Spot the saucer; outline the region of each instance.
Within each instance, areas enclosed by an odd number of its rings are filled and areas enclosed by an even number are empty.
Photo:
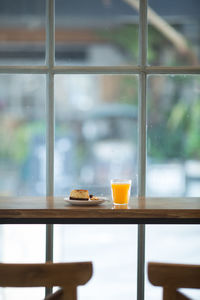
[[[64,199],[66,202],[72,204],[70,205],[86,206],[94,206],[99,205],[105,202],[106,201],[108,201],[108,199],[104,197],[98,197],[98,200],[79,200],[69,199],[69,197],[65,197]]]

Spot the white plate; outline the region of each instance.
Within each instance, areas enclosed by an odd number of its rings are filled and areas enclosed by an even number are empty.
[[[71,205],[86,206],[95,206],[103,203],[109,199],[102,197],[97,197],[100,199],[96,200],[73,200],[68,198],[70,197],[65,197],[64,200],[68,203],[73,204]]]

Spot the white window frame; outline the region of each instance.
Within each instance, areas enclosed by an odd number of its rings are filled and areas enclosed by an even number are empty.
[[[0,74],[6,73],[9,74],[46,74],[46,196],[54,196],[54,136],[55,130],[54,75],[59,74],[137,74],[139,77],[138,122],[138,197],[145,197],[146,193],[146,133],[147,119],[146,115],[147,83],[147,76],[151,74],[200,74],[200,66],[194,67],[180,67],[148,66],[147,61],[147,45],[148,33],[147,8],[148,0],[140,0],[139,9],[139,62],[138,66],[107,66],[103,67],[61,66],[55,66],[55,0],[46,0],[46,61],[44,65],[38,66],[0,66]],[[137,262],[138,266],[137,271],[137,300],[144,300],[144,283],[145,261],[145,225],[138,225],[138,253]],[[53,225],[46,225],[46,261],[53,261]]]

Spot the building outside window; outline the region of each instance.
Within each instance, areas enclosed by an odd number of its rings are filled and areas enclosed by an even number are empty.
[[[41,196],[52,194],[65,197],[73,188],[86,188],[92,193],[110,197],[110,179],[115,177],[132,178],[133,184],[131,193],[132,197],[143,194],[149,197],[199,197],[200,183],[200,140],[199,136],[200,112],[200,2],[184,0],[169,1],[145,0],[87,0],[83,3],[77,0],[15,1],[0,0],[0,195],[27,196]],[[138,225],[54,225],[53,261],[69,261],[92,260],[94,264],[94,276],[87,286],[79,288],[80,299],[96,297],[107,299],[137,299],[137,247]],[[200,264],[199,226],[169,225],[145,225],[145,263],[149,260]],[[0,225],[1,246],[0,262],[45,262],[46,225]],[[11,300],[14,295],[22,299],[31,299],[29,290],[0,289],[0,299]],[[161,299],[161,289],[150,286],[145,274],[145,299]],[[44,296],[44,289],[36,289],[32,294],[33,299]],[[192,291],[193,297],[199,298],[199,293]],[[143,14],[147,8],[148,18]]]

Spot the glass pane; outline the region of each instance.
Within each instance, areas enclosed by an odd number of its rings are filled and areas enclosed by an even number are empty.
[[[199,253],[200,245],[199,235],[200,233],[200,225],[148,225],[146,227],[146,261],[157,262],[177,263],[184,264],[200,264],[200,251]],[[153,286],[149,282],[147,272],[146,272],[145,295],[145,300],[158,300],[162,299],[162,288]],[[193,289],[183,289],[183,291],[186,295],[191,296],[191,299],[196,300],[200,299],[200,291]]]
[[[137,280],[137,225],[69,225],[65,226],[55,225],[54,246],[54,260],[58,262],[63,261],[92,261],[93,265],[93,275],[90,281],[84,286],[78,288],[78,296],[80,300],[91,299],[101,300],[102,298],[106,300],[114,299],[117,300],[136,300]]]
[[[17,196],[32,195],[44,195],[45,191],[45,89],[45,75],[17,75],[0,75],[0,141],[0,195],[12,195]],[[44,262],[45,246],[45,225],[33,225],[6,225],[0,227],[0,233],[1,245],[0,258],[1,262]],[[26,299],[35,299],[40,296],[40,298],[44,296],[44,289],[31,290],[31,297],[29,289],[15,289],[0,289],[0,299],[11,299],[15,298]]]
[[[135,179],[137,172],[137,95],[138,85],[136,76],[122,75],[57,75],[55,79],[56,122],[55,163],[55,193],[59,195],[69,193],[71,189],[77,187],[81,188],[86,187],[92,192],[99,193],[102,195],[110,195],[110,187],[109,183],[111,178],[133,178],[136,185]],[[137,194],[136,186],[133,186],[133,194]]]
[[[148,134],[147,153],[148,157],[147,174],[147,194],[150,196],[199,196],[200,182],[200,134],[199,136],[200,128],[200,75],[181,75],[171,76],[150,76],[148,83]]]
[[[55,34],[56,40],[56,63],[68,65],[84,65],[89,66],[93,65],[104,66],[108,65],[112,66],[138,64],[138,10],[137,5],[128,1],[117,0],[113,1],[107,0],[104,1],[94,0],[81,1],[77,0],[72,1],[56,0],[56,30]]]
[[[0,195],[14,195],[18,196],[29,195],[45,195],[45,106],[45,75],[21,75],[0,75],[0,141]]]
[[[91,194],[110,196],[110,178],[115,177],[132,178],[134,183],[132,192],[133,196],[137,194],[135,177],[137,173],[137,96],[138,84],[136,76],[124,75],[57,75],[55,79],[56,121],[55,166],[55,193],[59,195],[69,195],[70,190],[74,188],[87,188]],[[136,299],[136,226],[108,226],[82,226],[75,225],[73,226],[55,226],[54,251],[56,261],[92,260],[94,264],[94,275],[90,283],[80,289],[81,299],[91,298],[95,295],[95,299],[114,299]]]
[[[191,0],[171,0],[165,1],[149,0],[148,13],[149,28],[148,47],[148,61],[150,65],[180,66],[186,66],[188,65],[195,66],[200,64],[200,41],[199,37],[200,23],[200,0],[189,1]]]
[[[20,0],[22,1],[8,0],[1,0],[0,3],[0,65],[9,65],[44,64],[45,54],[45,1],[28,1]]]
[[[45,225],[0,225],[0,241],[1,245],[0,256],[0,261],[4,263],[41,263],[45,262]],[[0,288],[0,299],[3,300],[17,299],[24,300],[31,299],[29,300],[44,299],[45,289],[40,287],[38,288]]]

